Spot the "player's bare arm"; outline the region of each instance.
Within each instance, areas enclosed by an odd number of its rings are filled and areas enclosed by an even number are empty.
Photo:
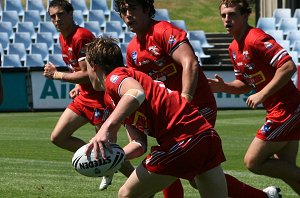
[[[191,47],[191,46],[186,43],[183,43],[179,45],[177,49],[173,52],[172,57],[175,61],[181,64],[183,68],[182,81],[182,93],[181,95],[187,99],[189,101],[193,100],[193,96],[197,87],[199,64],[195,55]]]

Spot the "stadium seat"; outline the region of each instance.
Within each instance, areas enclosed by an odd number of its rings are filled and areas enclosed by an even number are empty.
[[[13,42],[16,43],[23,43],[25,45],[25,49],[27,50],[31,50],[30,49],[32,42],[32,40],[29,32],[16,32],[14,35],[14,37]]]
[[[159,8],[161,9],[157,8],[155,14],[154,19],[159,21],[163,20],[166,21],[170,21],[170,19],[169,14],[167,9]]]
[[[292,59],[296,65],[299,65],[298,52],[296,51],[289,51],[289,55],[293,58]]]
[[[283,40],[284,38],[283,31],[281,30],[270,30],[265,32],[270,35],[276,40]]]
[[[204,58],[208,58],[212,57],[210,55],[206,55],[204,52],[202,47],[201,46],[201,42],[198,40],[190,40],[190,44],[191,44],[195,52],[196,52],[200,55],[199,56],[198,58],[202,59]]]
[[[294,31],[289,31],[287,35],[286,40],[289,40],[290,42],[290,46],[292,47],[296,41],[300,41],[300,30],[296,30]]]
[[[129,43],[135,35],[135,33],[131,32],[124,32],[124,37],[123,42],[125,43]]]
[[[36,43],[46,43],[49,51],[51,53],[53,49],[54,42],[52,33],[50,32],[38,32],[36,38]]]
[[[279,26],[281,19],[286,18],[291,18],[291,9],[289,8],[276,8],[275,10],[274,8],[273,15],[274,19],[275,17],[275,21],[276,27],[280,27]]]
[[[43,21],[45,18],[45,14],[46,16],[47,12],[44,5],[43,0],[26,0],[26,10],[28,11],[33,10],[37,10],[39,14]]]
[[[192,31],[189,31],[188,34],[188,38],[191,40],[199,40],[201,44],[201,47],[204,48],[213,48],[214,46],[208,43],[205,33],[203,30],[196,30]]]
[[[277,40],[278,43],[285,49],[289,52],[290,50],[290,41],[288,40]]]
[[[24,64],[25,67],[42,67],[46,64],[45,63],[43,59],[41,54],[27,54],[26,57]]]
[[[38,30],[38,32],[51,32],[53,36],[54,41],[55,43],[57,42],[59,37],[59,33],[56,29],[56,28],[52,22],[48,21],[46,22],[40,22]]]
[[[276,30],[276,26],[275,19],[274,17],[260,17],[258,20],[256,27],[261,29],[265,31],[271,31]]]
[[[49,54],[49,62],[50,62],[59,67],[61,66],[64,67],[66,66],[66,63],[64,62],[61,54]]]
[[[19,55],[20,61],[25,61],[26,56],[27,52],[26,53],[25,45],[22,43],[10,43],[8,47],[8,50],[7,55],[15,54]]]
[[[102,32],[100,35],[104,37],[108,37],[116,39],[118,39],[119,41],[118,34],[117,32]]]
[[[87,18],[87,21],[98,21],[98,22],[100,26],[102,31],[104,31],[104,29],[106,21],[105,16],[103,10],[90,10]]]
[[[11,54],[9,55],[3,55],[2,66],[3,67],[22,67],[21,61],[20,60],[19,55],[15,54]]]
[[[23,22],[32,22],[36,31],[38,30],[39,24],[41,22],[41,18],[40,14],[38,10],[26,10],[24,13]]]
[[[73,18],[76,24],[82,27],[83,27],[84,23],[84,18],[83,14],[81,10],[74,10],[73,13]]]
[[[129,43],[120,43],[120,46],[122,53],[126,53],[127,48],[128,44]]]
[[[123,29],[120,21],[107,21],[105,26],[105,30],[103,31],[108,32],[116,32],[118,33],[118,37],[121,39],[123,39],[124,38]]]
[[[7,52],[9,43],[10,43],[10,40],[7,32],[0,32],[0,42],[2,46],[2,49],[5,51],[3,52]]]
[[[20,0],[6,0],[5,3],[4,7],[4,11],[7,11],[12,10],[17,11],[17,12],[20,18],[21,16],[21,19],[24,15],[24,9],[22,3],[22,1]]]
[[[109,16],[110,9],[109,11],[107,4],[107,0],[90,0],[90,10],[103,10],[104,15],[107,17]]]
[[[2,13],[2,17],[1,21],[4,22],[9,22],[11,23],[14,30],[16,30],[18,22],[19,22],[19,17],[17,11],[13,10],[8,10],[10,11],[3,11]]]
[[[282,18],[280,21],[278,29],[281,30],[282,30],[284,35],[287,35],[289,31],[293,31],[298,30],[297,25],[297,19],[295,18]]]
[[[111,10],[109,16],[109,20],[107,21],[118,21],[120,22],[123,29],[125,31],[127,30],[127,26],[123,20],[117,12],[113,10]]]
[[[298,58],[300,58],[300,41],[296,41],[292,47],[292,50],[290,51],[297,51],[298,53]],[[299,74],[300,76],[300,73]]]
[[[296,18],[297,18],[297,23],[298,21],[297,25],[299,29],[300,27],[300,8],[296,8],[298,9],[295,9],[293,17]]]
[[[35,40],[36,38],[36,33],[35,28],[33,24],[33,22],[18,22],[17,27],[16,33],[17,32],[29,32],[32,40]]]
[[[187,31],[186,25],[184,20],[173,20],[169,21],[172,22],[170,23],[178,27],[179,28],[184,29],[182,30]]]
[[[84,17],[85,15],[85,18],[88,14],[88,10],[87,5],[85,0],[70,0],[70,2],[73,6],[74,10],[81,10]]]
[[[49,52],[48,47],[46,43],[33,43],[31,46],[30,50],[30,54],[40,54],[42,58],[42,60],[47,61],[48,61]]]
[[[1,66],[4,53],[5,54],[6,54],[3,49],[2,46],[1,42],[0,45],[0,68]]]
[[[52,54],[61,54],[61,47],[59,43],[55,43],[53,46],[53,49]]]
[[[7,33],[10,40],[12,41],[14,36],[14,33],[12,25],[10,22],[0,22],[0,32],[5,32]]]
[[[84,22],[84,27],[86,28],[93,33],[96,37],[100,35],[101,33],[100,25],[98,21],[88,21]]]

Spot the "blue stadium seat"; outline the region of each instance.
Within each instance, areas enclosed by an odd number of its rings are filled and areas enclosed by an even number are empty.
[[[292,59],[296,65],[299,65],[299,61],[298,56],[299,56],[297,51],[289,51],[289,55],[293,58]]]
[[[27,53],[25,47],[26,46],[22,43],[10,43],[8,47],[8,51],[7,53],[8,55],[15,54],[19,55],[20,61],[25,61],[25,58]]]
[[[118,36],[120,39],[124,38],[123,29],[120,21],[107,21],[105,26],[105,30],[103,31],[108,32],[117,32],[118,34]]]
[[[108,8],[107,4],[107,0],[90,0],[90,10],[103,10],[104,15],[107,17],[109,16],[109,12],[110,10]]]
[[[6,11],[13,10],[17,11],[18,15],[22,18],[24,15],[24,9],[22,3],[22,1],[20,0],[7,0],[5,1],[4,10]]]
[[[294,30],[296,31],[292,31],[288,32],[286,39],[290,41],[290,46],[292,47],[296,41],[300,41],[300,30]]]
[[[2,46],[2,49],[5,51],[3,52],[7,52],[9,43],[10,43],[10,40],[7,32],[0,32],[0,42]]]
[[[111,10],[109,16],[109,20],[107,21],[119,21],[121,24],[124,31],[128,30],[127,29],[127,26],[123,20],[117,12],[113,10]]]
[[[298,21],[297,25],[299,29],[300,27],[300,8],[296,8],[298,9],[295,9],[293,17],[296,18],[297,18],[297,23]]]
[[[160,8],[159,10],[157,7],[155,14],[154,19],[160,21],[162,20],[166,21],[170,21],[170,19],[169,14],[167,9]]]
[[[135,35],[135,33],[131,32],[124,32],[124,37],[123,42],[125,43],[129,43]]]
[[[119,40],[118,33],[116,32],[102,32],[100,35],[104,37],[108,37],[113,38]]]
[[[297,25],[297,19],[295,18],[282,18],[280,21],[278,29],[281,30],[282,30],[284,35],[287,35],[289,31],[293,31],[298,30]]]
[[[15,54],[11,54],[9,55],[3,55],[2,66],[3,67],[22,67],[21,61],[20,60],[19,55]]]
[[[104,31],[104,29],[106,21],[105,16],[103,10],[90,10],[87,18],[87,21],[98,21],[98,22],[100,26],[102,31]]]
[[[81,10],[84,17],[85,15],[85,18],[88,14],[88,10],[87,5],[85,0],[70,0],[70,2],[73,6],[74,10]]]
[[[55,43],[53,46],[53,49],[52,54],[61,54],[61,47],[59,43]]]
[[[278,42],[283,48],[289,52],[290,50],[291,52],[290,45],[290,41],[288,40],[277,40],[277,44]]]
[[[214,46],[208,43],[205,33],[203,30],[192,30],[194,31],[189,31],[188,34],[188,38],[191,40],[198,40],[200,41],[202,49],[203,48],[213,48]]]
[[[39,14],[42,18],[43,21],[45,18],[45,14],[46,16],[47,12],[44,5],[43,0],[26,0],[26,10],[28,11],[32,10],[36,10],[40,13]]]
[[[291,18],[291,9],[289,8],[276,8],[278,9],[274,9],[273,14],[274,19],[275,17],[275,21],[276,27],[279,27],[280,21],[281,19],[286,18]]]
[[[202,47],[201,46],[201,42],[198,40],[190,40],[190,44],[191,44],[194,50],[199,56],[198,58],[202,59],[204,58],[208,58],[212,57],[210,55],[206,55],[204,52]]]
[[[120,43],[120,46],[122,53],[126,53],[127,48],[128,44],[129,43]]]
[[[14,33],[12,25],[10,22],[0,22],[0,32],[5,32],[7,33],[10,40],[12,41],[14,37]]]
[[[101,33],[100,25],[98,21],[88,21],[84,22],[84,27],[86,28],[93,33],[96,37],[100,35]]]
[[[4,22],[11,22],[13,29],[16,30],[18,22],[19,22],[19,18],[18,14],[16,10],[11,10],[7,11],[3,11],[2,13],[2,17],[1,21]]]
[[[43,59],[41,54],[27,54],[26,57],[24,64],[25,67],[44,67],[45,63],[45,61]]]
[[[276,40],[283,40],[284,38],[283,31],[281,30],[270,30],[265,32],[270,35]]]
[[[265,31],[271,31],[276,30],[276,26],[275,19],[274,17],[260,17],[258,20],[256,27],[261,29]]]
[[[29,32],[16,32],[14,35],[13,43],[23,43],[25,45],[25,49],[27,50],[31,50],[30,49],[32,43],[32,40]]]
[[[32,40],[35,40],[36,38],[36,32],[35,28],[33,24],[33,22],[18,22],[17,27],[16,33],[17,32],[29,32]]]
[[[23,22],[32,22],[36,31],[38,30],[39,24],[41,22],[41,18],[40,14],[38,10],[26,10],[24,13]]]
[[[0,42],[0,57],[1,61],[0,64],[3,64],[2,63],[3,56],[5,53],[2,46],[2,45]],[[0,66],[1,66],[2,65],[0,65]]]
[[[173,20],[169,21],[172,22],[170,23],[184,30],[185,31],[187,31],[186,25],[184,20]]]
[[[50,62],[59,67],[59,66],[64,67],[66,66],[65,62],[64,62],[61,54],[49,54],[49,62]]]
[[[84,19],[83,12],[80,10],[74,10],[73,13],[73,18],[76,24],[82,27],[83,27],[84,23]]]
[[[33,43],[31,46],[30,50],[30,54],[40,54],[42,58],[42,60],[47,61],[48,61],[49,52],[48,47],[46,43]]]
[[[297,51],[298,53],[298,58],[300,58],[300,41],[296,41],[292,47],[292,51]]]
[[[46,43],[49,51],[52,52],[54,43],[53,36],[51,32],[38,32],[36,38],[36,43]]]
[[[59,37],[59,33],[56,29],[56,28],[52,22],[48,21],[46,22],[40,22],[39,25],[38,32],[51,32],[53,36],[54,41],[55,43],[57,42]]]

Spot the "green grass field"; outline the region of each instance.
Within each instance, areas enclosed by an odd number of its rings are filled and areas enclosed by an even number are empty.
[[[0,133],[0,165],[1,169],[0,174],[0,197],[9,198],[30,198],[34,197],[39,198],[50,198],[98,197],[113,198],[117,197],[118,189],[126,179],[121,173],[115,174],[112,187],[111,185],[107,191],[99,191],[98,186],[101,179],[95,178],[90,178],[80,175],[72,168],[71,163],[72,153],[61,149],[53,145],[49,139],[50,134],[61,112],[31,112],[27,113],[0,113],[1,126]],[[223,145],[227,160],[223,165],[225,171],[235,176],[239,179],[261,189],[270,185],[280,186],[284,198],[293,198],[298,197],[289,187],[279,180],[273,179],[263,176],[258,176],[251,173],[244,168],[242,160],[245,152],[255,133],[256,129],[260,127],[263,122],[264,115],[264,111],[260,110],[220,110],[216,127],[223,140]],[[86,125],[75,134],[88,141],[94,134],[94,128],[90,125]],[[185,197],[199,197],[196,190],[192,189],[186,181],[183,181],[185,192]],[[120,131],[118,144],[122,145],[126,144],[127,140],[124,131]],[[131,162],[136,166],[142,158],[139,158]],[[148,140],[150,145],[156,144],[152,138]],[[160,192],[156,197],[163,197]]]

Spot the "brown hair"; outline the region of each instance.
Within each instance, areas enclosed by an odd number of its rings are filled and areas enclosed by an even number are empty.
[[[248,1],[246,0],[220,0],[219,9],[220,10],[222,5],[225,5],[227,7],[234,5],[238,5],[240,13],[243,15],[244,14],[250,15],[252,11],[252,10]]]

